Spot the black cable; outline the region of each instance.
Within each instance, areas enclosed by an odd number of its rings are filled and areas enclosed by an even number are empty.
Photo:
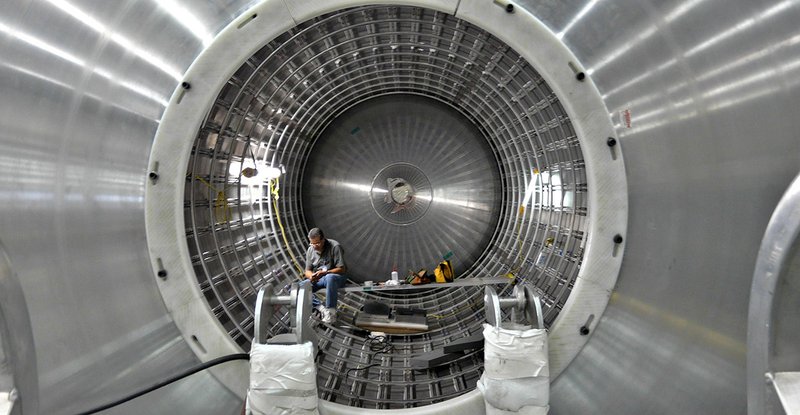
[[[147,388],[118,400],[84,412],[79,413],[79,415],[87,415],[92,414],[117,406],[172,383],[198,372],[228,361],[237,360],[249,360],[250,356],[246,353],[240,353],[223,356],[198,365]]]
[[[394,347],[388,340],[386,336],[370,336],[365,342],[369,349],[373,353],[369,354],[368,363],[366,366],[358,368],[351,368],[347,370],[345,379],[347,380],[351,372],[360,371],[373,367],[382,365],[379,363],[371,363],[376,356],[382,354],[390,354],[394,351]]]

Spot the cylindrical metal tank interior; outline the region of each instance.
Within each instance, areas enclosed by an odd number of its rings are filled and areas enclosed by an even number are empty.
[[[298,14],[306,6],[320,11],[304,19],[249,12],[262,1],[93,0],[8,0],[0,8],[0,174],[0,392],[15,386],[19,413],[72,414],[114,400],[200,362],[203,349],[246,347],[252,336],[252,303],[260,281],[289,282],[305,250],[307,228],[318,225],[346,244],[356,270],[353,281],[387,277],[390,270],[430,266],[449,253],[458,272],[468,277],[514,274],[542,290],[547,325],[571,334],[550,347],[575,350],[551,383],[551,414],[747,413],[748,304],[759,247],[773,209],[800,168],[800,58],[800,1],[689,0],[443,1],[357,2],[327,9],[308,1],[266,1]],[[481,368],[480,356],[469,356],[443,373],[403,378],[402,362],[392,362],[378,380],[359,385],[336,374],[362,339],[318,326],[327,358],[318,365],[321,400],[373,409],[402,408],[398,393],[407,392],[413,405],[426,405],[469,393]],[[113,409],[109,413],[240,413],[242,400],[223,375],[206,371]],[[459,333],[473,333],[483,317],[477,290],[463,289],[450,295],[394,296],[386,301],[434,308],[440,316],[431,335],[402,339],[412,353]],[[617,282],[598,297],[603,305],[587,333],[559,321],[578,279],[599,257],[587,251],[586,240],[602,237],[613,247],[620,272],[596,277]],[[216,319],[212,325],[228,333],[218,343],[188,334],[176,305],[185,299],[165,288],[176,276],[170,252],[186,260],[203,301],[191,303]],[[591,187],[598,165],[589,162],[597,142],[611,161],[624,162],[624,174],[618,182],[627,202],[627,229],[604,228],[597,204],[619,190],[612,183]],[[248,31],[264,19],[274,19],[275,36],[247,40],[258,46],[237,62],[208,57],[244,54],[245,45],[219,46],[237,30]],[[165,221],[182,239],[153,241],[153,192],[181,198]],[[571,60],[556,77],[548,65],[551,47],[527,25],[496,23],[506,14],[513,23],[530,15]],[[269,165],[281,179],[252,187],[242,174],[251,161],[264,172]],[[171,131],[180,104],[200,107],[194,128]],[[204,89],[204,70],[216,64],[232,68],[217,89]],[[187,150],[171,153],[163,144],[169,135],[190,137],[173,145]],[[357,293],[343,297],[343,305],[356,308],[368,297]],[[560,75],[590,92],[563,89]],[[583,128],[598,118],[609,130]]]

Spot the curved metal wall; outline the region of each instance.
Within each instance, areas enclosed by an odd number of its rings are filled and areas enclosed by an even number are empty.
[[[147,161],[152,141],[167,100],[178,79],[202,48],[204,39],[179,22],[186,22],[155,2],[43,1],[32,2],[11,0],[0,5],[0,88],[2,95],[0,102],[0,173],[0,233],[28,303],[37,360],[40,414],[70,414],[121,396],[198,362],[196,356],[183,341],[167,313],[153,281],[145,241],[143,201]],[[207,373],[195,380],[128,406],[131,412],[145,404],[155,413],[181,413],[185,408],[222,413],[237,413],[238,400]],[[212,34],[234,16],[241,5],[223,9],[209,3],[191,11]],[[200,388],[219,391],[204,402],[179,396]]]
[[[747,302],[758,245],[774,206],[800,167],[800,120],[800,80],[800,3],[794,0],[757,2],[720,0],[661,1],[601,0],[529,1],[520,2],[561,36],[596,83],[616,123],[628,170],[630,216],[623,269],[608,308],[586,348],[552,386],[552,413],[744,413]],[[197,361],[168,318],[149,269],[144,236],[143,197],[148,151],[164,106],[181,75],[213,35],[253,1],[210,2],[53,0],[34,2],[11,0],[0,6],[0,83],[3,93],[0,103],[0,233],[26,296],[35,341],[41,413],[71,413],[162,378]],[[199,376],[117,411],[237,413],[237,401],[210,376]]]
[[[616,122],[628,172],[630,212],[626,254],[617,287],[591,341],[553,388],[553,413],[746,413],[745,355],[749,288],[761,238],[775,205],[800,167],[800,138],[797,133],[798,119],[791,114],[800,102],[800,47],[796,23],[800,17],[800,4],[795,1],[746,2],[702,0],[657,2],[616,1],[580,2],[581,6],[594,4],[570,27],[570,21],[580,14],[552,15],[551,27],[569,27],[562,38],[579,57],[598,86]],[[621,113],[628,109],[632,117],[629,129]]]

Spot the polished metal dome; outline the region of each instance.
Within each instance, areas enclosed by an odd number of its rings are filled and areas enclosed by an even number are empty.
[[[418,96],[388,95],[363,102],[343,114],[320,135],[308,158],[302,191],[307,224],[324,229],[327,235],[343,244],[347,252],[348,276],[358,282],[365,280],[386,280],[393,269],[403,272],[425,268],[430,270],[449,253],[457,274],[461,274],[474,264],[491,240],[500,211],[500,186],[499,171],[494,153],[478,129],[465,117],[450,107],[432,99]]]

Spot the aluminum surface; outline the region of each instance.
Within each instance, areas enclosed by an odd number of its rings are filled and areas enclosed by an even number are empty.
[[[0,102],[0,175],[0,235],[13,262],[28,305],[37,361],[39,392],[39,414],[70,414],[120,397],[198,362],[165,312],[150,270],[144,233],[143,198],[148,152],[163,109],[179,78],[203,46],[203,40],[183,25],[186,11],[173,15],[172,7],[141,1],[102,2],[81,0],[36,2],[9,0],[0,5],[0,88],[3,92]],[[196,382],[208,392],[219,386],[219,393],[196,394],[197,407],[237,413],[241,406],[210,376]],[[234,4],[224,7],[209,3],[192,7],[191,13],[211,35],[244,5]],[[188,401],[178,395],[194,389],[184,383],[174,387],[172,396],[156,394],[146,401],[151,413],[177,413]]]
[[[520,2],[562,36],[600,88],[617,126],[628,169],[631,215],[625,262],[614,297],[585,350],[554,384],[550,403],[554,414],[745,413],[745,330],[748,295],[759,242],[774,206],[800,167],[798,64],[800,58],[797,25],[800,15],[797,1],[720,1],[549,0]],[[107,2],[72,0],[71,4],[95,20],[77,18],[48,2],[5,1],[0,9],[0,86],[0,140],[3,146],[0,167],[0,233],[14,262],[30,310],[37,355],[42,413],[66,413],[103,401],[197,361],[167,319],[150,274],[143,234],[142,201],[148,150],[165,100],[175,87],[176,78],[202,49],[203,40],[186,27],[189,20],[172,18],[173,7],[147,1]],[[225,405],[203,406],[227,395],[211,378],[164,391],[118,413],[176,413],[183,404],[197,412],[222,413]],[[209,2],[176,2],[212,35],[253,1]],[[168,64],[159,70],[141,51],[146,51]],[[626,125],[625,110],[630,110],[631,128]],[[69,377],[69,388],[55,387]]]
[[[800,59],[797,26],[800,4],[793,1],[574,1],[572,11],[551,2],[541,9],[551,26],[577,55],[598,86],[617,125],[626,160],[631,215],[624,263],[615,293],[590,342],[568,370],[554,382],[551,402],[554,414],[597,413],[633,414],[652,413],[743,413],[747,411],[745,378],[746,328],[749,289],[761,236],[779,197],[800,168],[800,144],[796,132],[800,121],[794,114],[800,100],[797,77]],[[626,125],[625,110],[630,110],[631,128]]]

